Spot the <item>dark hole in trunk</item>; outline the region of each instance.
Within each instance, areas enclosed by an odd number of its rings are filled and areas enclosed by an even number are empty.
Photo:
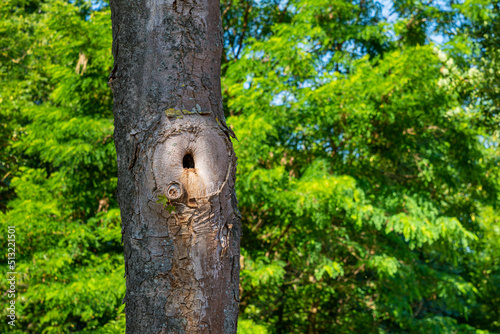
[[[186,154],[183,159],[183,167],[186,168],[195,168],[195,165],[194,160],[191,154]]]

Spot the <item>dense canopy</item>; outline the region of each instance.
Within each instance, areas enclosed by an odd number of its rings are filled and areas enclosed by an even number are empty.
[[[500,149],[500,4],[494,0],[431,1],[257,0],[222,0],[224,43],[222,85],[227,122],[239,137],[234,143],[238,159],[237,193],[243,220],[239,333],[500,333]],[[122,301],[125,289],[119,210],[116,201],[116,155],[113,142],[112,95],[106,81],[112,65],[110,12],[107,2],[78,0],[4,0],[0,5],[0,212],[2,249],[7,249],[6,226],[16,226],[18,320],[14,329],[0,321],[0,333],[124,333],[125,324]],[[8,283],[2,279],[0,286],[5,292]],[[3,278],[8,270],[6,265],[0,268]],[[7,305],[7,295],[2,295],[2,305]]]

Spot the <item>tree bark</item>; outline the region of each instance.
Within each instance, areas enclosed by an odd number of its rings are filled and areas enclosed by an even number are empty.
[[[230,137],[235,135],[225,124],[220,87],[220,64],[222,52],[222,32],[219,4],[217,0],[112,0],[113,53],[115,64],[108,80],[114,94],[115,142],[118,159],[118,186],[117,195],[121,211],[126,273],[126,333],[236,333],[239,297],[239,252],[241,225],[234,189],[236,160]],[[167,206],[156,202],[162,197]]]

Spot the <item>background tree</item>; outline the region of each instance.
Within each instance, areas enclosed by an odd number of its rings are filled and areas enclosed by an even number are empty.
[[[239,333],[388,333],[392,332],[475,333],[500,332],[498,304],[500,296],[499,232],[498,68],[497,1],[432,2],[404,1],[378,3],[373,1],[258,1],[222,1],[224,35],[223,72],[223,97],[227,121],[236,131],[235,149],[239,158],[236,188],[243,219]],[[1,3],[0,108],[3,137],[2,198],[7,210],[1,214],[2,225],[18,225],[21,315],[17,332],[81,332],[124,333],[123,299],[125,286],[117,204],[113,197],[116,171],[112,134],[111,95],[105,83],[112,68],[109,6],[51,0],[42,2],[10,1]],[[9,330],[2,321],[0,333]]]
[[[17,229],[18,312],[19,321],[14,329],[2,322],[0,332],[14,332],[57,333],[75,331],[123,332],[124,321],[122,301],[125,290],[119,214],[115,198],[116,184],[116,155],[112,138],[113,130],[111,105],[112,95],[106,83],[111,63],[111,34],[109,10],[92,10],[90,3],[55,1],[7,1],[0,4],[1,26],[0,114],[8,136],[1,138],[8,146],[2,152],[2,161],[9,171],[1,176],[8,187],[3,198],[10,198],[7,212],[1,215],[2,226],[15,225]]]

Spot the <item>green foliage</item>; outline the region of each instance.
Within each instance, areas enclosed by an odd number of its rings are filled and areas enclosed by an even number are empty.
[[[158,200],[155,202],[163,205],[169,213],[171,213],[175,211],[175,206],[174,206],[171,204],[169,199],[164,195],[158,195]]]
[[[16,226],[18,289],[16,309],[19,317],[16,328],[17,332],[56,333],[80,331],[84,332],[121,333],[124,327],[124,320],[122,300],[125,288],[119,212],[114,196],[116,185],[116,169],[110,92],[106,84],[106,75],[112,63],[110,19],[109,10],[89,12],[89,3],[75,5],[61,1],[7,1],[0,4],[2,45],[0,76],[0,110],[8,134],[1,139],[7,141],[8,149],[2,152],[3,177],[7,185],[8,210],[0,215],[4,232],[8,224]],[[4,320],[0,325],[0,332],[13,332]],[[6,248],[5,232],[1,238]],[[2,303],[8,302],[4,294]],[[2,289],[7,288],[3,280]]]
[[[500,297],[499,124],[500,51],[498,2],[485,0],[454,2],[395,1],[385,10],[375,1],[290,0],[229,1],[221,1],[224,23],[223,90],[228,122],[237,134],[238,175],[237,188],[244,232],[242,238],[240,333],[500,333]],[[116,184],[116,160],[113,142],[112,97],[106,82],[112,64],[110,14],[105,2],[97,10],[88,1],[36,0],[8,0],[0,4],[0,220],[3,227],[16,225],[18,288],[18,332],[53,333],[124,333],[123,297],[125,288],[119,212],[114,196]],[[0,332],[14,332],[3,321]],[[3,232],[0,244],[6,249],[6,238]],[[164,195],[158,201],[170,207]]]
[[[391,21],[384,20],[374,2],[292,1],[286,20],[273,22],[267,35],[254,35],[245,45],[245,50],[225,64],[223,86],[227,99],[228,123],[232,125],[240,141],[235,144],[239,157],[238,196],[244,219],[244,266],[242,272],[242,316],[279,333],[326,332],[499,332],[498,313],[492,306],[499,296],[497,266],[480,220],[486,206],[490,216],[498,217],[498,116],[484,107],[498,104],[498,95],[484,95],[491,78],[477,70],[475,56],[482,38],[469,33],[478,27],[493,25],[492,2],[467,2],[461,5],[432,5],[422,2],[395,2],[393,9],[397,17]],[[437,33],[449,42],[438,47],[429,41]],[[256,10],[274,12],[267,4],[254,3]],[[492,272],[478,264],[486,258],[491,258]],[[450,18],[461,20],[462,26],[452,24]],[[264,279],[259,286],[256,274]],[[486,22],[477,24],[479,16]],[[487,271],[488,279],[480,279]],[[487,296],[480,291],[488,288]],[[275,271],[274,280],[268,274]]]

